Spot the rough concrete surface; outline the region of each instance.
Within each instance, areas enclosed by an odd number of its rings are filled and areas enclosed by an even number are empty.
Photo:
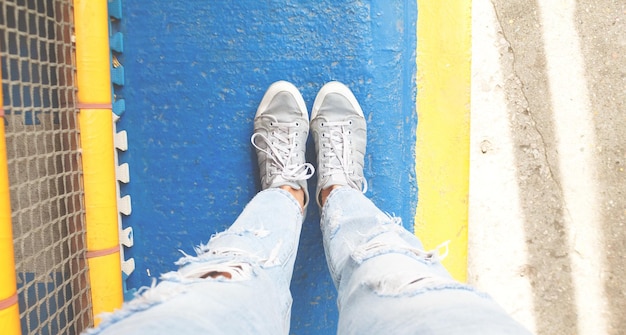
[[[625,258],[626,182],[626,116],[624,112],[626,97],[626,2],[617,0],[549,1],[473,0],[472,124],[470,195],[470,281],[491,294],[517,319],[538,334],[621,334],[626,327],[626,271]]]

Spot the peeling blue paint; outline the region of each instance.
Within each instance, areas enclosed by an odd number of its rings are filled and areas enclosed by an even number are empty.
[[[387,0],[357,1],[271,0],[267,1],[153,1],[149,6],[139,1],[123,1],[125,19],[122,25],[125,48],[121,58],[125,71],[125,86],[115,92],[126,102],[126,111],[118,124],[118,130],[128,130],[129,150],[120,154],[120,163],[129,162],[132,183],[122,186],[122,194],[132,194],[134,213],[123,221],[134,228],[135,245],[126,253],[136,261],[136,270],[128,279],[128,286],[137,288],[151,283],[151,277],[170,270],[180,255],[178,249],[189,250],[230,225],[258,189],[256,158],[249,142],[254,114],[266,88],[276,80],[288,80],[300,88],[309,108],[322,85],[331,80],[339,80],[350,86],[361,103],[368,120],[369,133],[365,172],[369,185],[368,194],[381,209],[402,218],[406,228],[411,229],[416,201],[414,158],[416,117],[415,108],[415,27],[417,12],[415,1]],[[326,267],[321,241],[318,210],[312,201],[304,227],[292,285],[294,300],[291,331],[296,334],[335,334],[337,321],[336,293]],[[315,162],[313,142],[309,141],[307,159]],[[309,186],[314,195],[315,179]]]

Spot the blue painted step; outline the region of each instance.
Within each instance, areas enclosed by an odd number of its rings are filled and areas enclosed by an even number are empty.
[[[266,88],[276,80],[289,80],[300,89],[310,108],[317,91],[329,80],[339,80],[350,86],[361,103],[369,123],[368,151],[365,172],[369,185],[368,195],[384,210],[401,217],[411,230],[416,200],[416,184],[414,172],[415,116],[415,37],[416,1],[383,0],[361,1],[154,1],[148,6],[139,1],[124,1],[122,29],[124,36],[124,53],[118,56],[125,69],[125,85],[117,90],[118,99],[125,99],[126,111],[118,124],[118,130],[128,130],[129,150],[120,154],[120,163],[129,162],[132,183],[122,186],[122,193],[133,196],[133,215],[124,219],[124,226],[133,226],[135,245],[124,254],[136,260],[136,269],[128,279],[129,289],[151,284],[152,278],[173,268],[172,262],[179,258],[178,248],[191,253],[192,247],[229,226],[258,189],[256,158],[249,142],[254,114]],[[312,202],[304,228],[292,283],[294,301],[291,324],[293,334],[335,334],[337,321],[336,292],[327,270],[322,247],[318,210]],[[313,144],[310,140],[308,160],[314,162]],[[311,194],[315,192],[314,179],[310,184]]]

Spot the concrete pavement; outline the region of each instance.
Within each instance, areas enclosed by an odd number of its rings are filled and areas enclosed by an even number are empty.
[[[626,179],[626,133],[622,130],[626,125],[625,105],[626,67],[626,2],[603,0],[596,1],[584,0],[533,1],[473,0],[472,97],[469,234],[469,281],[493,295],[512,315],[538,334],[619,334],[626,326],[625,267]]]

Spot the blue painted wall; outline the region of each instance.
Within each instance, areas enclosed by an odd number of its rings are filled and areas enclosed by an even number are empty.
[[[368,150],[365,174],[369,183],[368,194],[382,210],[402,217],[405,227],[411,230],[416,202],[416,184],[414,172],[415,114],[415,24],[417,13],[415,1],[390,0],[352,1],[289,0],[245,1],[123,1],[124,18],[120,28],[125,36],[124,53],[119,57],[126,70],[125,86],[116,88],[117,96],[126,100],[126,112],[117,125],[128,132],[129,150],[120,154],[120,162],[130,163],[131,183],[122,186],[122,194],[132,195],[133,214],[124,218],[123,226],[133,226],[135,245],[124,253],[136,260],[136,270],[127,280],[128,288],[150,285],[152,277],[172,269],[172,262],[180,257],[179,248],[191,253],[193,245],[207,241],[212,234],[228,227],[258,189],[256,158],[249,141],[255,110],[267,87],[276,80],[289,80],[300,89],[310,109],[317,91],[329,80],[339,80],[349,85],[361,103],[369,124]],[[292,329],[293,334],[335,334],[337,318],[336,293],[327,270],[322,247],[318,209],[313,201],[304,227],[292,285],[294,299]],[[313,144],[309,140],[308,161],[314,162]],[[310,191],[314,194],[315,180],[311,180]]]

